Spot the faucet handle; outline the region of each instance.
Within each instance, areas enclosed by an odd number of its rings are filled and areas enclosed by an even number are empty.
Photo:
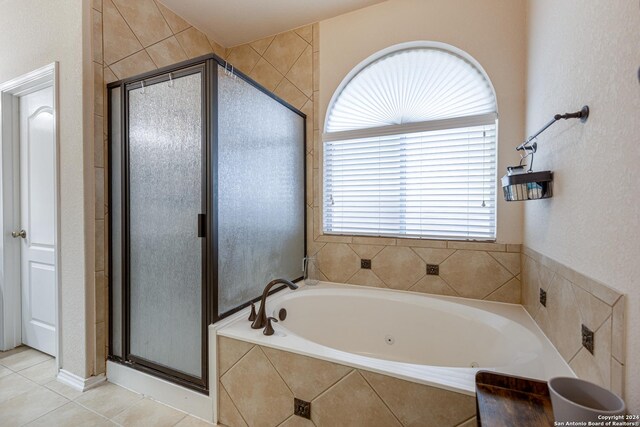
[[[252,301],[251,306],[251,310],[250,315],[248,319],[249,321],[253,321],[255,320],[257,316],[255,306],[255,305]]]
[[[268,317],[267,320],[267,324],[264,330],[263,329],[263,334],[267,336],[270,336],[274,334],[274,330],[271,323],[272,321],[279,322],[277,321],[279,320],[274,317]]]

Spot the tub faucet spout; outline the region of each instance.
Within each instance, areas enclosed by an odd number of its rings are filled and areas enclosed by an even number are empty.
[[[274,285],[280,284],[284,284],[288,286],[292,290],[298,289],[297,285],[290,281],[285,279],[275,279],[268,283],[264,289],[261,299],[260,306],[256,317],[252,324],[251,323],[251,328],[256,329],[264,328],[267,323],[266,306],[266,300],[270,290]]]

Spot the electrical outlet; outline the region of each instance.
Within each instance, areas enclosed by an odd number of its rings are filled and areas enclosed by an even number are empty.
[[[427,267],[427,275],[439,275],[439,265],[427,264],[426,269]]]
[[[297,398],[294,398],[294,415],[296,415],[307,419],[311,419],[311,413],[310,415],[311,407],[311,403]]]
[[[539,298],[540,304],[546,307],[547,299],[547,292],[541,288],[539,290]]]
[[[371,260],[369,259],[361,259],[361,268],[364,269],[371,269]]]
[[[581,324],[582,341],[582,345],[592,354],[594,354],[594,332],[592,331],[587,327],[583,324],[582,326]]]

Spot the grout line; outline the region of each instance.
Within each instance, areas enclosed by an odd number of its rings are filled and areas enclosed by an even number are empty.
[[[285,385],[294,397],[295,397],[295,393],[294,392],[278,370],[275,365],[264,351],[262,348],[262,346],[258,346],[258,347],[263,355],[264,355],[268,362],[275,371],[276,373],[284,383]]]
[[[349,371],[344,375],[337,380],[316,396],[311,402],[312,403],[317,400],[328,392],[333,388],[339,383],[345,379],[353,373],[357,371],[357,369],[344,365],[339,365],[349,368]]]
[[[192,26],[189,27],[179,32],[174,34],[179,45],[185,54],[185,55],[188,59],[192,59],[189,54],[188,54],[186,49],[182,44],[180,40],[176,35],[184,33],[192,28],[195,28]],[[213,53],[213,49],[208,39],[207,38],[207,44]]]
[[[111,0],[113,5],[118,13],[130,30],[136,39],[142,47],[144,51],[145,47],[143,43],[141,42],[139,38],[126,19],[123,14],[119,9],[115,1]],[[169,27],[170,31],[172,30]]]
[[[567,364],[569,365],[571,363],[584,347],[583,347],[581,343],[578,349],[573,356],[572,356],[567,359],[565,359]],[[550,342],[552,342],[553,346],[557,348],[556,344],[548,337]],[[562,353],[561,356],[562,358]]]
[[[220,381],[222,377],[238,364],[244,358],[258,345],[250,343],[253,346],[245,353],[235,362],[228,368],[223,372],[225,373],[219,373],[218,380],[219,381]],[[248,342],[246,341],[241,341],[244,342]]]
[[[358,370],[358,374],[360,374],[360,375],[369,386],[374,393],[382,402],[392,415],[398,422],[401,427],[403,424],[393,411],[391,409],[386,402],[380,395],[372,384],[368,381],[366,377],[360,373],[360,370]]]
[[[459,427],[472,420],[476,418],[476,415],[473,416],[468,419],[467,419],[456,425],[456,427]]]
[[[218,386],[222,388],[229,398],[229,399],[239,415],[246,425],[250,425],[249,421],[248,423],[247,421],[242,413],[239,409],[237,404],[235,403],[233,399],[220,380],[218,380]],[[216,405],[218,405],[218,411],[217,409],[218,415],[218,419],[220,414],[219,415],[220,410],[219,406],[219,402],[216,402]]]
[[[485,252],[494,259],[498,264],[504,268],[511,274],[515,277],[518,275],[516,274],[514,274],[511,270],[492,254],[492,252],[488,251]],[[499,253],[510,253],[508,252],[496,252]]]
[[[39,419],[40,419],[63,407],[67,405],[68,404],[72,403],[69,399],[65,399],[68,400],[63,404],[55,408],[48,411],[44,414],[31,420],[24,424],[23,425],[32,423]]]

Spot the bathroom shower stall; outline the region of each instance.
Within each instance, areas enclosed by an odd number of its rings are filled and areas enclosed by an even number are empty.
[[[109,117],[108,235],[109,239],[109,359],[205,393],[208,389],[207,326],[257,300],[267,282],[280,277],[296,281],[302,279],[302,262],[305,255],[305,115],[213,55],[200,58],[108,85]]]

